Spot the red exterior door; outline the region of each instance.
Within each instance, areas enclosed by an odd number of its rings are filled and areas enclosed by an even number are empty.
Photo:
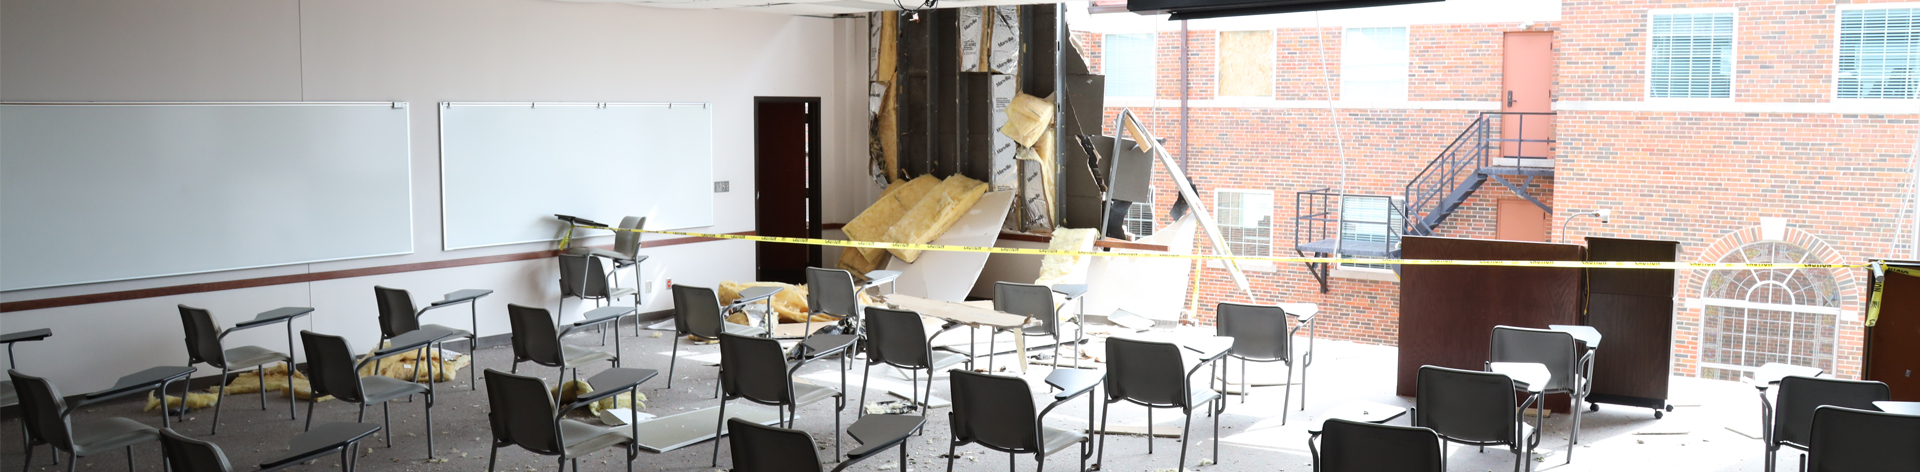
[[[1497,200],[1496,231],[1495,239],[1513,241],[1548,242],[1548,216],[1544,210],[1527,200],[1516,198],[1504,198]]]
[[[1553,78],[1554,58],[1552,47],[1553,37],[1551,31],[1505,32],[1503,44],[1503,89],[1500,97],[1502,113],[1546,113],[1552,111],[1551,86]],[[1553,138],[1553,117],[1549,115],[1508,114],[1503,116],[1501,122],[1501,155],[1508,158],[1552,158],[1551,144],[1544,142]],[[1501,164],[1550,167],[1553,161],[1537,159],[1513,159]],[[1543,142],[1519,142],[1523,140]]]

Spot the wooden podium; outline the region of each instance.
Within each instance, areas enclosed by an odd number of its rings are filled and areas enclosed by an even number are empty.
[[[1890,271],[1876,279],[1873,269],[1865,269],[1870,280],[1869,287],[1875,282],[1882,282],[1882,304],[1876,325],[1867,328],[1863,359],[1863,379],[1884,382],[1890,387],[1892,401],[1920,401],[1920,376],[1914,371],[1920,371],[1920,277],[1897,274]],[[1920,270],[1920,261],[1883,261],[1889,266]],[[1871,300],[1871,290],[1867,290],[1863,305]]]
[[[1483,369],[1489,355],[1492,328],[1503,325],[1546,329],[1551,324],[1579,324],[1585,273],[1581,268],[1554,268],[1491,266],[1436,266],[1406,265],[1401,271],[1397,395],[1415,396],[1417,371],[1423,364],[1479,371]],[[1585,246],[1567,244],[1407,236],[1402,241],[1403,258],[1416,259],[1584,261]],[[1609,348],[1613,340],[1605,339],[1602,344]]]

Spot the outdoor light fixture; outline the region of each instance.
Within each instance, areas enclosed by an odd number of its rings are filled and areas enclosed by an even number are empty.
[[[1572,214],[1563,222],[1560,237],[1560,242],[1564,243],[1567,226],[1576,218],[1582,216],[1596,216],[1601,224],[1606,224],[1610,222],[1611,209],[1601,209],[1588,212],[1580,212]]]

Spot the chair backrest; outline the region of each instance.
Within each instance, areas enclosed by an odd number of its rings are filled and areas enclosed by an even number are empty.
[[[1774,411],[1774,440],[1808,446],[1815,410],[1822,406],[1835,406],[1864,410],[1877,410],[1871,402],[1889,400],[1890,390],[1886,384],[1875,381],[1860,381],[1798,376],[1788,376],[1783,378],[1777,388],[1778,395]]]
[[[538,454],[555,455],[563,452],[564,446],[557,426],[556,405],[544,381],[537,377],[515,375],[488,368],[485,373],[488,390],[489,418],[491,426],[495,428],[494,436]]]
[[[614,251],[632,257],[636,255],[642,244],[643,233],[636,231],[618,231],[615,236]],[[643,229],[646,217],[626,216],[621,221],[619,228],[626,229]]]
[[[1326,420],[1322,433],[1318,471],[1324,472],[1444,472],[1444,455],[1438,435],[1429,428],[1384,425],[1350,421],[1337,418]]]
[[[874,361],[910,369],[927,368],[931,366],[931,352],[921,315],[915,312],[875,306],[866,308],[865,325],[868,342],[868,355]]]
[[[1504,326],[1496,326],[1492,331],[1489,362],[1520,362],[1539,363],[1546,366],[1551,375],[1544,391],[1570,391],[1575,387],[1574,376],[1581,374],[1578,364],[1580,359],[1578,343],[1570,333],[1550,330]]]
[[[548,311],[543,308],[531,307],[509,303],[508,307],[511,331],[511,344],[516,359],[529,360],[545,366],[558,367],[564,365],[564,359],[554,320]]]
[[[73,451],[73,446],[69,420],[61,413],[67,408],[57,388],[45,379],[24,374],[14,370],[9,370],[8,374],[18,395],[25,426],[31,437],[38,438],[60,450]]]
[[[184,436],[169,428],[160,429],[160,440],[167,462],[174,472],[231,472],[232,468],[224,453],[216,444]]]
[[[223,351],[220,341],[220,331],[218,323],[206,309],[196,308],[182,304],[177,306],[182,321],[188,355],[191,363],[207,363],[215,367],[225,367]]]
[[[1180,346],[1170,343],[1146,341],[1114,337],[1107,341],[1108,370],[1106,382],[1106,392],[1109,400],[1125,399],[1144,404],[1158,406],[1184,406],[1190,399],[1189,387],[1185,375]]]
[[[815,451],[815,444],[809,434],[803,431],[763,425],[735,418],[726,421],[733,461],[732,472],[818,472],[822,470],[820,461]]]
[[[765,404],[790,404],[790,378],[784,352],[777,340],[771,338],[751,337],[727,333],[718,335],[721,355],[721,376],[722,388],[728,396],[742,397]]]
[[[376,298],[378,305],[379,324],[382,332],[382,339],[392,338],[419,329],[419,324],[414,304],[411,299],[409,291],[381,286],[375,286]]]
[[[707,339],[716,339],[723,330],[724,321],[717,293],[711,288],[677,284],[672,287],[674,305],[673,309],[677,334],[682,335],[692,335]]]
[[[1041,321],[1040,328],[1049,335],[1058,335],[1059,318],[1056,313],[1052,289],[1043,285],[1009,283],[1011,282],[995,282],[994,310],[1016,315],[1031,316]]]
[[[950,390],[953,397],[951,416],[952,435],[955,439],[972,441],[1004,450],[1039,451],[1037,420],[1031,393],[1026,381],[1020,378],[1000,376],[963,370],[952,370],[950,374]]]
[[[1278,306],[1242,304],[1222,302],[1217,307],[1216,334],[1234,338],[1231,355],[1255,361],[1291,360],[1290,339],[1286,312]]]
[[[824,313],[843,318],[857,316],[859,305],[852,274],[845,270],[808,267],[806,271],[808,309],[814,313]]]
[[[562,292],[563,296],[586,298],[610,298],[607,274],[600,259],[586,254],[563,254],[558,256],[559,261]]]
[[[1910,471],[1920,470],[1920,437],[1920,416],[1905,415],[1832,406],[1821,406],[1814,411],[1807,470],[1813,472],[1853,472]]]
[[[1517,427],[1515,390],[1511,378],[1503,374],[1446,368],[1428,365],[1420,368],[1416,386],[1416,413],[1413,426],[1429,428],[1441,436],[1454,440],[1480,442],[1510,442],[1515,440]]]
[[[310,385],[315,395],[330,395],[347,402],[359,403],[363,401],[359,375],[356,368],[353,351],[345,339],[341,337],[316,333],[302,329],[301,334],[303,346],[307,355]]]

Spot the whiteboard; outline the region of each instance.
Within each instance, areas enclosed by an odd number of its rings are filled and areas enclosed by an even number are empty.
[[[624,216],[647,216],[647,229],[681,229],[713,225],[711,106],[699,103],[549,103],[447,102],[440,105],[443,246],[448,250],[558,240],[565,226],[551,215],[564,214],[615,224]]]
[[[0,262],[0,291],[411,253],[413,249],[408,109],[401,103],[0,103]]]

